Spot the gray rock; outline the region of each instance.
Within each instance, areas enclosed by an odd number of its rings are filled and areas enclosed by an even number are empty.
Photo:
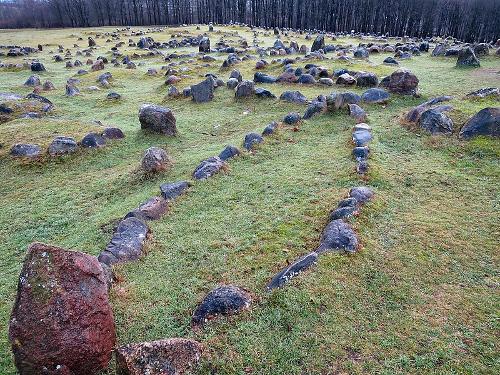
[[[250,150],[248,151],[252,150],[255,145],[263,142],[263,137],[256,133],[250,133],[245,136],[244,143],[243,145],[245,149]]]
[[[35,144],[15,144],[10,150],[10,155],[14,157],[18,157],[34,159],[39,157],[41,154],[41,148],[39,145]]]
[[[368,147],[367,146],[363,146],[361,147],[355,147],[353,150],[353,155],[355,158],[355,159],[359,161],[360,160],[367,159],[369,155],[370,151]]]
[[[356,104],[348,104],[349,111],[349,115],[353,118],[359,123],[364,122],[367,120],[367,115],[365,111],[359,106]]]
[[[105,146],[106,142],[105,138],[101,135],[96,133],[89,133],[84,137],[80,143],[81,146],[85,148],[100,148]]]
[[[276,77],[273,77],[264,73],[260,72],[256,72],[254,75],[254,82],[257,83],[275,83],[277,79]]]
[[[240,82],[236,88],[235,98],[239,98],[253,96],[255,92],[254,81],[245,80],[241,82]]]
[[[278,123],[274,121],[272,123],[268,124],[265,128],[262,133],[263,136],[267,136],[273,134],[275,131],[278,125]]]
[[[41,84],[41,83],[40,79],[38,75],[31,75],[26,81],[24,84],[26,86],[34,87],[36,86],[40,86]]]
[[[108,127],[107,129],[106,127],[101,135],[106,139],[121,139],[125,137],[125,136],[122,130],[118,128],[114,127]]]
[[[368,202],[373,199],[374,195],[374,193],[372,189],[368,187],[364,186],[359,186],[351,189],[349,193],[349,197],[355,198],[358,204],[362,205]]]
[[[227,82],[227,84],[226,82],[228,88],[231,89],[232,89],[236,88],[239,83],[239,81],[235,78],[230,78]]]
[[[480,67],[480,62],[478,58],[476,56],[473,49],[470,47],[465,47],[459,51],[456,66],[459,67]]]
[[[365,72],[359,72],[359,73],[355,75],[356,83],[357,87],[376,87],[378,84],[378,80],[377,76],[373,73]]]
[[[263,88],[255,88],[255,95],[260,98],[275,98],[277,97],[268,90]]]
[[[208,102],[212,100],[214,96],[214,79],[210,76],[203,81],[195,85],[191,85],[191,94],[194,102],[199,103],[203,103]]]
[[[311,52],[313,52],[321,50],[325,48],[325,43],[324,36],[325,35],[321,34],[317,36],[313,43],[311,48]]]
[[[367,145],[372,139],[372,135],[370,131],[364,130],[360,130],[353,132],[352,138],[355,145],[358,147]]]
[[[423,129],[429,131],[432,135],[439,134],[451,134],[453,131],[453,123],[451,119],[441,112],[434,109],[428,109],[421,114],[419,121],[419,126]]]
[[[171,161],[167,153],[164,149],[157,147],[149,147],[145,152],[142,159],[141,164],[143,170],[147,173],[155,173],[159,172],[164,171],[170,167]]]
[[[152,197],[145,202],[141,204],[138,208],[134,210],[129,212],[124,218],[134,217],[143,221],[157,220],[161,218],[168,210],[168,200],[162,197]]]
[[[225,161],[236,156],[240,155],[240,152],[238,148],[234,146],[230,145],[229,145],[219,154],[219,158],[224,161]]]
[[[177,181],[179,182],[169,183],[165,183],[161,185],[160,186],[160,190],[163,198],[167,199],[168,200],[172,200],[185,193],[187,190],[191,185],[189,182],[185,181]]]
[[[373,103],[380,104],[387,103],[390,98],[390,95],[386,90],[377,88],[371,88],[364,92],[361,97],[361,100],[366,103]]]
[[[210,52],[210,40],[208,37],[204,37],[200,40],[199,47],[199,52],[208,53]]]
[[[369,57],[369,52],[366,48],[360,47],[358,47],[354,52],[353,54],[355,58],[365,59]]]
[[[282,287],[283,285],[302,272],[306,270],[316,263],[318,259],[318,255],[316,252],[312,252],[298,259],[290,265],[285,268],[275,275],[268,285],[267,284],[267,289],[270,290]]]
[[[355,252],[358,247],[358,239],[356,234],[350,225],[339,219],[331,221],[326,227],[320,239],[320,244],[316,252],[320,254],[327,251],[343,251],[351,253]]]
[[[288,125],[294,125],[298,123],[301,119],[301,117],[299,113],[295,112],[291,112],[284,117],[284,123]]]
[[[165,135],[174,136],[177,134],[176,119],[173,113],[169,108],[156,105],[152,104],[145,104],[140,107],[139,114],[139,119],[141,126],[141,128]]]
[[[221,170],[227,169],[227,164],[221,158],[217,157],[210,157],[210,158],[203,160],[198,166],[193,173],[193,178],[198,179],[196,180],[206,179],[212,176],[217,173]]]
[[[62,136],[57,136],[52,142],[49,146],[48,151],[51,156],[55,156],[73,153],[77,151],[78,147],[77,142],[73,138]]]
[[[307,103],[307,99],[303,94],[298,91],[285,91],[280,95],[280,100],[286,101],[292,103],[303,104]]]
[[[485,108],[481,110],[466,122],[462,128],[460,132],[459,137],[463,139],[470,139],[477,136],[481,136],[500,137],[500,108],[496,107],[497,108]]]

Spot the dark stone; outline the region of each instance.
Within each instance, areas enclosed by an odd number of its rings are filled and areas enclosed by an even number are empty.
[[[263,136],[267,136],[273,134],[275,131],[278,125],[278,123],[274,121],[272,123],[268,124],[265,128],[262,133]]]
[[[199,47],[199,52],[208,53],[210,52],[210,40],[208,37],[204,37],[200,40]]]
[[[349,193],[349,197],[355,198],[358,204],[362,205],[369,201],[374,197],[374,193],[372,189],[368,187],[364,186],[358,186],[360,187],[355,187],[351,189]]]
[[[284,123],[288,125],[294,125],[298,123],[301,119],[301,118],[300,114],[296,112],[294,112],[287,114],[284,118]]]
[[[217,173],[222,169],[223,170],[228,166],[223,160],[218,157],[210,157],[210,158],[203,160],[197,167],[193,173],[193,178],[198,179],[196,180],[206,179],[212,176]]]
[[[359,73],[355,75],[356,83],[357,87],[376,87],[378,84],[378,80],[377,76],[373,73],[363,72],[359,72]]]
[[[33,62],[32,62],[30,67],[31,69],[31,71],[38,72],[44,71],[46,70],[44,66],[41,62],[35,61]]]
[[[121,95],[115,92],[111,92],[107,95],[107,99],[110,100],[117,100],[121,99]]]
[[[353,118],[359,123],[364,122],[367,120],[367,115],[365,111],[359,106],[356,104],[348,104],[349,111],[349,115]]]
[[[66,96],[72,97],[80,94],[80,92],[78,88],[72,84],[66,84],[65,92]]]
[[[243,79],[241,73],[237,70],[236,69],[232,71],[229,78],[233,78],[237,79],[238,82],[241,82]]]
[[[40,86],[41,84],[41,83],[40,79],[38,75],[31,75],[26,81],[24,84],[26,86],[34,87],[36,86]]]
[[[194,102],[199,103],[209,102],[213,99],[214,95],[214,79],[210,76],[203,81],[195,85],[191,85],[191,94]]]
[[[73,153],[77,151],[78,147],[77,142],[73,138],[62,136],[57,136],[52,142],[49,146],[48,151],[51,156],[56,156],[60,155]]]
[[[355,252],[358,247],[358,241],[357,236],[351,226],[342,220],[338,219],[332,221],[326,226],[320,239],[320,244],[316,252],[320,254],[327,251],[345,251],[351,253]]]
[[[354,57],[356,58],[365,59],[369,57],[369,53],[367,49],[362,47],[358,47],[354,52]]]
[[[95,375],[106,369],[111,358],[116,339],[113,314],[108,298],[107,280],[102,267],[95,257],[76,251],[72,251],[39,243],[32,243],[28,250],[19,279],[17,295],[10,321],[9,334],[16,366],[20,374],[47,374]]]
[[[473,50],[476,56],[485,56],[489,55],[489,47],[487,43],[479,43],[475,45]]]
[[[303,94],[298,91],[285,91],[280,95],[280,100],[283,100],[288,102],[300,104],[304,104],[307,103],[307,99]]]
[[[371,88],[364,92],[361,97],[361,100],[366,103],[371,103],[382,104],[387,103],[390,97],[390,95],[386,90],[377,88]]]
[[[84,137],[80,143],[81,146],[87,148],[99,148],[105,146],[106,142],[105,138],[102,136],[98,134],[94,133],[89,133]]]
[[[238,287],[229,285],[227,286],[221,286],[216,288],[209,293],[207,295],[193,313],[192,324],[194,326],[204,325],[208,320],[217,316],[218,315],[225,315],[234,314],[249,308],[252,301],[250,294],[246,291]]]
[[[139,119],[142,129],[146,129],[158,133],[171,136],[175,136],[177,132],[176,123],[176,119],[173,113],[169,108],[156,105],[152,104],[145,104],[141,106],[139,113]]]
[[[315,115],[321,113],[325,111],[327,107],[327,104],[326,99],[323,101],[315,100],[308,106],[304,114],[303,119],[307,119],[311,118]]]
[[[223,161],[225,161],[229,159],[237,156],[240,155],[240,152],[238,148],[234,146],[230,145],[229,145],[219,154],[219,158]]]
[[[148,200],[140,205],[137,209],[129,212],[124,218],[134,217],[143,221],[156,220],[160,219],[168,210],[168,202],[165,198],[161,197],[153,197]]]
[[[311,48],[311,52],[313,52],[318,51],[325,48],[325,43],[324,36],[325,35],[321,34],[317,36],[313,43]]]
[[[202,345],[196,341],[190,339],[178,338],[165,339],[149,342],[129,344],[116,349],[116,358],[117,374],[122,375],[180,375],[190,373],[195,369],[199,362],[202,355],[203,349]]]
[[[147,173],[156,173],[164,171],[171,165],[171,161],[166,151],[159,147],[149,147],[145,152],[142,159],[141,164],[143,170]]]
[[[297,80],[297,83],[304,84],[315,84],[316,82],[315,78],[310,74],[303,74],[299,76]]]
[[[471,98],[479,98],[494,97],[499,98],[500,96],[500,89],[491,87],[489,88],[483,88],[467,94],[466,97]]]
[[[177,181],[179,182],[169,183],[165,183],[160,186],[160,190],[163,198],[167,199],[168,200],[172,200],[185,193],[191,185],[189,182],[185,181]]]
[[[235,97],[237,98],[241,98],[250,96],[254,95],[255,92],[254,81],[245,80],[241,82],[240,82],[236,88]]]
[[[255,90],[255,94],[257,97],[264,98],[275,98],[277,97],[268,90],[263,88],[256,88]]]
[[[274,83],[276,82],[276,78],[268,75],[264,73],[260,72],[256,72],[254,75],[254,82],[257,83]]]
[[[267,289],[270,290],[281,287],[291,279],[299,274],[309,268],[316,263],[318,259],[318,255],[315,251],[300,258],[276,274],[267,286]]]
[[[88,37],[88,45],[89,47],[93,47],[96,46],[96,42],[95,41],[92,37]]]
[[[347,206],[349,207],[340,207],[336,209],[330,214],[329,221],[337,220],[340,219],[344,219],[348,218],[353,215],[357,212],[357,207]]]
[[[432,135],[439,134],[451,134],[453,131],[453,123],[451,119],[441,112],[434,109],[428,109],[421,114],[419,121],[419,126],[423,129],[429,131]]]
[[[388,57],[384,59],[383,63],[387,65],[399,65],[398,61],[396,60],[392,57]]]
[[[245,149],[250,150],[248,151],[252,150],[255,145],[263,142],[263,137],[256,133],[250,133],[245,136],[245,137],[243,145]]]
[[[369,155],[370,150],[369,149],[367,146],[364,146],[360,147],[355,147],[353,150],[353,156],[358,160],[367,159]]]
[[[366,174],[368,170],[369,166],[367,161],[365,160],[360,160],[357,165],[356,168],[357,173],[361,175]]]
[[[462,128],[460,132],[459,137],[463,139],[469,139],[477,136],[484,135],[482,136],[500,137],[500,108],[496,107],[497,108],[485,108],[481,110],[466,122]]]
[[[389,76],[384,78],[380,83],[380,86],[387,88],[388,91],[400,94],[407,95],[415,95],[417,90],[419,81],[417,77],[410,71],[405,69],[398,69]]]
[[[356,84],[356,79],[349,74],[348,73],[344,73],[337,78],[336,83],[337,84],[348,85],[352,85]]]
[[[129,217],[121,221],[118,226],[105,250],[100,253],[98,257],[99,261],[110,266],[116,263],[127,262],[136,260],[142,255],[146,240],[150,232],[149,227],[141,220],[134,217]]]
[[[480,67],[480,62],[478,58],[476,56],[473,49],[471,47],[468,47],[461,49],[458,54],[458,57],[456,65],[458,67]]]
[[[446,101],[450,100],[454,97],[448,96],[441,96],[432,99],[419,105],[410,110],[406,116],[406,121],[413,123],[418,122],[422,113],[429,109],[436,104]],[[439,106],[439,107],[432,108],[440,112],[447,111],[453,108],[450,106]]]
[[[41,155],[41,148],[39,145],[35,144],[15,144],[10,150],[10,155],[14,157],[21,157],[28,158],[32,159],[37,158]]]
[[[125,137],[125,136],[122,130],[118,128],[114,127],[108,127],[107,129],[106,127],[101,135],[106,139],[121,139]]]

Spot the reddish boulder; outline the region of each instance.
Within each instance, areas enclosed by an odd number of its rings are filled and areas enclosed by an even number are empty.
[[[194,368],[198,363],[201,357],[203,349],[201,344],[194,340],[178,338],[171,338],[150,342],[130,344],[121,347],[116,350],[117,375],[141,375],[145,374],[154,375],[181,375]]]
[[[107,367],[115,344],[115,329],[113,315],[108,298],[108,291],[105,274],[97,258],[82,253],[34,242],[29,248],[19,279],[17,296],[11,317],[9,331],[9,339],[12,345],[16,365],[20,374],[44,374],[89,375],[96,374]]]
[[[395,93],[406,95],[414,95],[416,94],[419,81],[417,77],[411,71],[404,69],[398,69],[389,76],[385,77],[380,83],[380,86],[385,87],[389,91]]]

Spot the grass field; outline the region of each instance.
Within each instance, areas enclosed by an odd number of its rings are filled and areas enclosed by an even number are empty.
[[[401,116],[410,108],[436,95],[454,95],[452,116],[457,132],[465,120],[481,109],[500,105],[497,100],[464,100],[464,94],[482,87],[500,87],[500,58],[491,56],[481,60],[482,67],[475,70],[456,69],[455,60],[424,55],[400,63],[419,77],[421,98],[394,96],[388,106],[365,105],[374,134],[369,173],[366,182],[355,174],[350,139],[353,120],[343,114],[323,114],[304,122],[297,133],[284,127],[255,151],[230,161],[230,171],[194,185],[188,194],[176,200],[167,216],[150,224],[153,235],[142,260],[115,268],[121,281],[111,291],[119,344],[173,337],[189,337],[201,341],[208,350],[200,374],[495,374],[500,372],[499,331],[500,142],[496,139],[480,138],[464,143],[455,136],[435,136],[401,125]],[[77,72],[53,61],[49,51],[79,43],[82,48],[93,29],[69,29],[61,30],[0,30],[2,44],[45,45],[43,52],[36,55],[48,69],[39,77],[52,80],[58,90],[44,94],[57,106],[53,115],[39,119],[20,119],[0,125],[0,374],[15,374],[7,336],[9,315],[15,298],[18,277],[27,246],[35,240],[97,255],[110,240],[114,223],[150,196],[159,194],[159,184],[188,178],[201,160],[219,153],[227,143],[240,147],[245,133],[262,130],[270,121],[281,120],[288,111],[305,111],[305,107],[267,99],[235,100],[233,91],[219,87],[212,102],[198,105],[187,99],[167,99],[163,76],[147,77],[147,68],[165,65],[158,57],[132,60],[146,63],[135,70],[106,66],[113,75],[112,89],[89,93],[84,88],[95,84],[100,71],[79,77],[82,95],[71,98],[64,97],[65,81]],[[318,264],[285,287],[268,294],[264,289],[273,274],[295,258],[315,248],[330,211],[351,187],[364,183],[374,188],[376,197],[353,222],[363,246],[355,255],[326,254]],[[12,143],[35,142],[45,145],[58,133],[79,138],[99,126],[93,120],[122,128],[127,138],[111,143],[101,150],[80,151],[72,156],[27,164],[8,156]],[[191,313],[207,292],[223,282],[247,288],[256,300],[249,311],[211,322],[204,331],[190,329]],[[178,137],[171,138],[140,132],[138,109],[143,102],[168,105],[177,116]],[[143,151],[150,146],[165,147],[175,162],[172,169],[158,176],[145,178],[138,170]],[[321,61],[330,70],[343,67],[374,72],[381,78],[395,69],[381,64],[387,54],[379,54],[364,62]],[[362,93],[358,88],[261,84],[278,96],[283,90],[297,89],[311,99],[320,94],[348,90]],[[23,83],[32,72],[0,70],[0,92],[30,93]],[[218,72],[225,55],[213,54],[219,59],[209,67],[195,66],[178,85],[179,89],[200,81],[203,74],[211,71],[227,81],[230,71]],[[170,34],[182,31],[197,32],[194,27],[150,34],[157,41],[170,41]],[[253,79],[255,60],[236,65],[246,79]],[[246,29],[233,27],[224,29],[245,36],[251,45],[253,35]],[[97,54],[108,56],[110,44],[99,38]],[[110,90],[121,93],[121,101],[110,103],[105,97]],[[261,45],[272,46],[274,36],[260,37]],[[276,75],[282,68],[276,63],[264,71]],[[285,39],[311,44],[299,35]],[[334,42],[343,44],[360,42],[345,38]],[[0,58],[4,62],[21,62],[22,58]],[[212,34],[212,46],[220,34]]]

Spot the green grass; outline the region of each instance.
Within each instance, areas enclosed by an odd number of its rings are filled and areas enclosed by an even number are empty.
[[[467,118],[486,106],[499,106],[493,100],[463,100],[465,93],[487,86],[500,86],[500,59],[493,57],[483,58],[481,70],[456,70],[453,60],[424,55],[401,63],[419,76],[421,98],[395,97],[386,107],[365,105],[374,134],[368,182],[355,175],[349,139],[354,121],[344,114],[323,114],[303,123],[298,133],[284,127],[256,150],[231,161],[229,172],[195,184],[186,195],[176,200],[167,216],[151,224],[153,236],[142,260],[116,268],[122,281],[114,286],[111,296],[120,344],[178,336],[195,338],[205,344],[207,354],[199,373],[238,374],[409,374],[494,374],[499,372],[498,339],[499,284],[498,269],[500,150],[498,140],[483,138],[463,143],[454,136],[434,137],[401,124],[402,115],[413,106],[436,95],[454,95],[452,116],[457,130]],[[245,133],[261,130],[268,123],[302,107],[273,100],[236,100],[227,88],[217,89],[214,102],[196,105],[187,99],[167,99],[163,76],[147,77],[146,68],[164,65],[159,58],[133,59],[146,62],[136,70],[110,67],[113,89],[89,93],[84,88],[95,84],[99,72],[81,76],[80,97],[64,98],[64,82],[77,71],[52,62],[49,52],[59,43],[66,47],[84,43],[89,30],[45,30],[0,31],[3,44],[53,44],[37,55],[48,69],[40,78],[52,80],[58,89],[45,95],[56,104],[55,115],[38,120],[18,120],[0,125],[0,270],[0,374],[15,374],[7,336],[8,319],[16,293],[17,279],[28,243],[41,241],[97,255],[110,240],[113,224],[140,203],[159,192],[159,184],[188,178],[200,160],[219,153],[226,144],[241,145]],[[370,184],[378,195],[353,222],[363,247],[356,255],[325,255],[315,267],[296,278],[285,288],[267,294],[264,289],[270,278],[288,262],[315,248],[329,212],[353,185]],[[127,138],[112,143],[101,150],[80,151],[71,156],[30,164],[11,159],[7,152],[13,143],[32,140],[45,145],[58,133],[78,138],[98,127],[93,120],[123,129]],[[191,312],[207,292],[220,283],[232,283],[250,290],[256,300],[248,312],[211,322],[204,331],[195,332],[190,329]],[[140,104],[148,102],[165,104],[176,113],[179,136],[173,139],[141,132],[137,115]],[[174,160],[173,168],[159,176],[146,179],[137,171],[143,151],[150,146],[164,146]],[[345,67],[387,75],[394,69],[380,64],[388,54],[381,54],[364,63],[348,63],[326,60],[320,63],[330,69]],[[0,71],[0,90],[27,94],[30,90],[22,86],[30,71]],[[264,85],[277,95],[286,90],[299,90],[310,98],[344,88],[316,86]],[[218,73],[222,58],[206,68],[199,62],[178,85],[179,89],[199,81],[206,72]],[[236,65],[246,79],[253,78],[255,60]],[[122,93],[122,101],[110,103],[104,98],[110,90]],[[151,36],[165,42],[177,28]],[[240,28],[228,28],[252,41],[252,34]],[[277,75],[281,69],[276,63],[264,71]],[[266,45],[273,43],[272,35],[258,37]],[[108,48],[103,47],[94,55],[107,54]],[[22,62],[16,58],[3,58],[4,62]],[[230,70],[219,73],[224,80],[228,78]],[[335,43],[358,43],[345,38]],[[309,44],[299,35],[293,39]]]

